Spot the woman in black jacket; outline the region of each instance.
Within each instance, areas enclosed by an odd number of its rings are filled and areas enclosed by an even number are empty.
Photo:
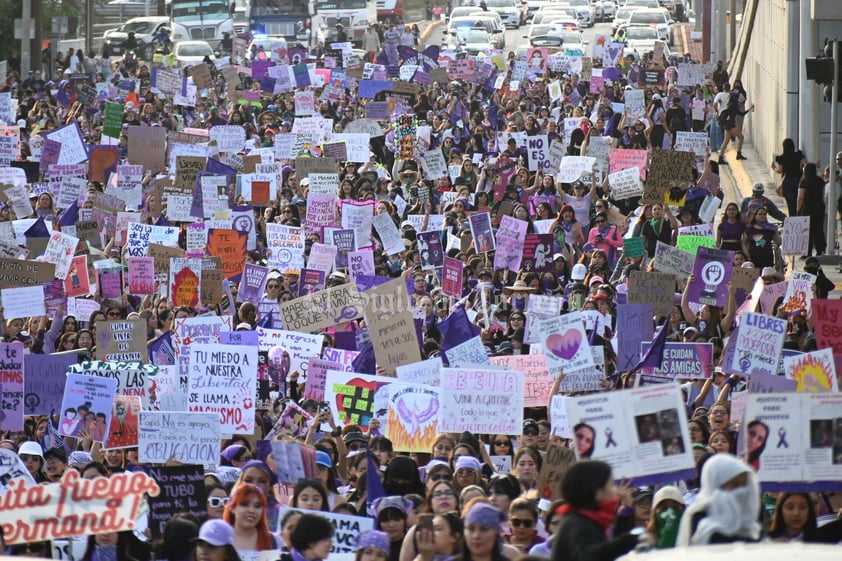
[[[558,530],[553,539],[552,560],[557,561],[613,561],[636,547],[638,541],[638,534],[626,533],[609,540],[606,536],[606,531],[613,523],[619,503],[618,491],[613,479],[610,466],[604,462],[588,460],[576,463],[567,471],[562,482],[562,494],[568,502],[557,510],[562,517]]]

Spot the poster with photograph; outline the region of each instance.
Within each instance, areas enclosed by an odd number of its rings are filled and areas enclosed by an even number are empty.
[[[764,394],[748,394],[745,409],[742,438],[746,443],[744,458],[756,471],[764,491],[800,491],[842,489],[842,393],[768,393]]]
[[[691,448],[683,398],[679,386],[674,384],[662,384],[641,388],[572,398],[565,401],[568,422],[572,429],[575,444],[574,449],[578,459],[597,459],[610,463],[615,479],[632,479],[633,486],[661,483],[692,477],[695,473],[695,464]]]

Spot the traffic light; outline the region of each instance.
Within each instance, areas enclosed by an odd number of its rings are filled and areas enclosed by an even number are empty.
[[[838,61],[834,60],[833,55],[834,41],[826,40],[823,52],[816,57],[810,57],[805,59],[806,74],[808,79],[812,80],[820,84],[824,85],[823,92],[824,101],[829,102],[832,100],[833,94],[832,95],[835,65],[840,63],[840,76],[842,76],[842,60]],[[839,88],[839,93],[837,97],[837,102],[842,102],[842,88]]]

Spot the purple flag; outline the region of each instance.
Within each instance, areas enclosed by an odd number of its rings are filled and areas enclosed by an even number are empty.
[[[357,373],[375,375],[376,373],[376,363],[373,345],[368,342],[362,349],[352,362],[353,371]]]
[[[657,368],[661,366],[665,349],[667,336],[669,329],[669,322],[666,320],[656,333],[652,344],[643,356],[641,360],[631,371],[635,371],[645,367],[650,368]]]
[[[50,232],[46,225],[43,217],[39,217],[32,225],[29,229],[27,229],[24,233],[25,238],[29,239],[42,238],[50,238]]]
[[[176,365],[171,338],[171,332],[168,331],[148,343],[148,351],[150,363],[157,366],[168,365]]]
[[[376,500],[386,496],[386,492],[379,474],[380,472],[372,454],[369,450],[366,450],[367,458],[366,483],[366,499],[367,513],[369,517],[374,517],[374,510],[371,504]]]
[[[59,224],[62,226],[74,226],[78,220],[78,204],[75,199],[71,204],[62,214],[59,220]]]
[[[480,329],[471,324],[463,307],[458,307],[446,318],[437,324],[437,327],[442,336],[442,341],[440,350],[443,354],[448,350],[480,334]]]

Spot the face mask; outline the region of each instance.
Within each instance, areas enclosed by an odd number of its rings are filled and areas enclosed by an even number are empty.
[[[514,299],[512,303],[513,303],[514,310],[515,309],[521,311],[525,309],[526,300],[522,299]]]
[[[678,507],[670,507],[660,511],[656,515],[656,525],[658,532],[658,538],[656,544],[657,548],[667,548],[674,547],[680,523],[682,512]]]
[[[553,280],[549,279],[544,279],[542,284],[543,284],[544,291],[545,290],[553,290],[555,287],[555,283]]]

